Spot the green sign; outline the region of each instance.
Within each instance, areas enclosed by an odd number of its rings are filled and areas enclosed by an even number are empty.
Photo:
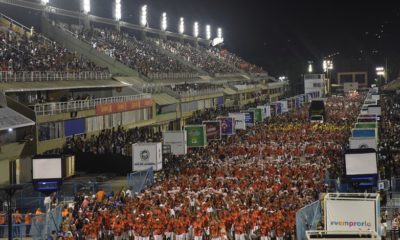
[[[204,125],[189,125],[185,127],[185,129],[187,133],[187,146],[190,147],[204,147],[207,145],[206,130],[206,126]]]
[[[375,122],[360,122],[355,124],[355,128],[376,128],[377,126]]]
[[[251,108],[247,109],[250,111],[254,111],[254,116],[255,122],[262,122],[263,118],[262,111],[262,109],[258,108]]]

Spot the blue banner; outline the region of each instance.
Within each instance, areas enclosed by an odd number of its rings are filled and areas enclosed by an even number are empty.
[[[253,125],[254,123],[255,118],[254,117],[254,111],[248,111],[244,112],[245,114],[245,121],[246,125]]]
[[[368,137],[376,137],[376,130],[374,129],[352,129],[352,137],[361,137],[359,138]]]
[[[217,120],[219,120],[221,123],[221,135],[231,135],[235,134],[235,132],[234,119],[231,117],[218,117]]]
[[[80,119],[68,120],[64,122],[64,129],[65,137],[67,137],[71,136],[85,133],[85,119],[83,118]]]
[[[276,113],[278,114],[282,113],[282,106],[283,104],[279,102],[277,102],[276,105],[277,106]]]

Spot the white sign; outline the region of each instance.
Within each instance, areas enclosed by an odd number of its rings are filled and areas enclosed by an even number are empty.
[[[187,153],[187,137],[186,130],[181,130],[183,131],[169,131],[163,132],[163,144],[171,146],[171,153],[178,156],[181,155],[186,155]]]
[[[160,143],[137,143],[132,145],[132,171],[140,171],[145,170],[151,167],[153,168],[153,171],[157,171],[162,170],[162,144]]]
[[[270,117],[270,106],[268,105],[264,105],[262,106],[257,106],[258,109],[261,109],[262,117],[263,120]]]
[[[32,166],[33,180],[40,179],[58,179],[62,178],[62,163],[61,158],[39,158],[37,159],[32,159]]]
[[[244,130],[246,129],[245,118],[245,113],[229,113],[229,117],[230,117],[234,118],[235,122],[235,129],[238,130]]]
[[[350,231],[354,232],[361,231],[368,231],[370,230],[377,231],[377,222],[375,205],[375,201],[369,200],[339,200],[327,199],[325,207],[326,209],[326,231]]]
[[[369,114],[373,115],[372,114],[379,116],[381,116],[381,107],[379,106],[368,106],[368,114]]]
[[[281,104],[281,113],[289,112],[288,111],[288,104],[287,100],[280,100],[282,101],[277,101],[278,104]]]
[[[353,153],[345,154],[346,175],[360,175],[373,174],[377,174],[377,164],[376,153],[374,152],[372,153]]]
[[[377,150],[377,139],[374,137],[368,137],[358,138],[350,137],[349,140],[350,149],[354,149],[371,148]]]

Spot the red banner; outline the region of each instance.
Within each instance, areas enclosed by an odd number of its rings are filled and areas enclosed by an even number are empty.
[[[96,115],[101,115],[119,112],[121,112],[139,109],[144,108],[152,107],[153,103],[152,99],[143,99],[139,100],[134,100],[125,102],[113,103],[96,105]]]

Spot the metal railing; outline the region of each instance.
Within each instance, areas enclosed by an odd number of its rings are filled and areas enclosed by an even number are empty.
[[[198,78],[199,76],[199,74],[195,73],[188,73],[182,72],[184,73],[151,73],[147,74],[147,78],[154,80],[173,79],[189,79]]]
[[[176,91],[180,96],[185,97],[197,96],[208,95],[218,93],[223,93],[223,88],[211,88],[209,89],[194,90],[190,91],[182,91],[176,90]]]
[[[105,104],[121,102],[125,102],[134,100],[138,100],[151,98],[151,94],[138,94],[140,95],[118,96],[119,97],[102,98],[86,100],[82,100],[63,102],[57,102],[41,104],[37,104],[33,106],[34,110],[37,115],[49,115],[70,112],[93,109],[98,105]]]
[[[154,173],[152,167],[148,168],[150,169],[135,172],[127,175],[127,184],[128,186],[134,194],[138,194],[139,193],[144,189],[151,186],[154,182]]]
[[[91,71],[69,72],[47,71],[46,72],[34,71],[22,71],[18,72],[8,71],[0,71],[0,82],[34,82],[53,81],[76,80],[106,80],[111,79],[112,76],[110,72],[106,71]]]

